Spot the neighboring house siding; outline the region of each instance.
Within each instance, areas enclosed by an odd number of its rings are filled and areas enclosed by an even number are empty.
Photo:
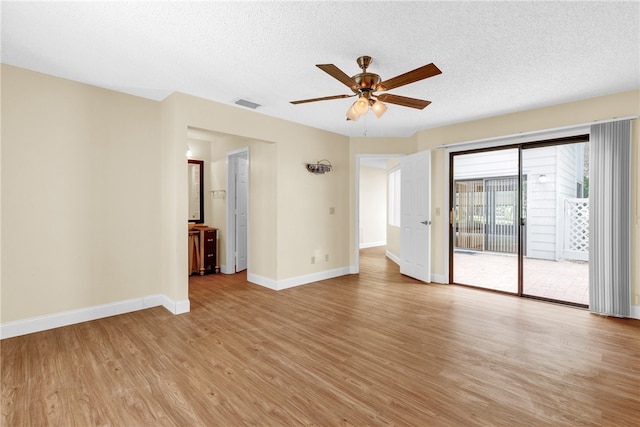
[[[564,145],[557,147],[558,157],[558,163],[557,167],[558,175],[558,185],[557,189],[559,198],[576,198],[576,184],[578,182],[582,182],[582,178],[578,181],[577,160],[577,145]]]
[[[526,257],[553,260],[562,259],[565,222],[565,199],[576,198],[577,184],[583,184],[583,144],[578,145],[570,144],[523,151],[523,172],[527,177],[527,202]],[[540,182],[540,175],[546,175],[546,182]]]
[[[556,259],[556,238],[558,225],[556,221],[557,204],[556,197],[556,178],[557,174],[556,163],[556,146],[523,151],[523,172],[527,180],[527,210],[526,233],[526,252],[524,256],[542,259]],[[546,175],[547,182],[540,182],[540,175]]]
[[[514,176],[518,176],[517,157],[517,150],[504,150],[502,151],[493,151],[478,153],[471,155],[464,155],[456,157],[455,172],[454,180],[465,180],[477,178],[484,178]]]

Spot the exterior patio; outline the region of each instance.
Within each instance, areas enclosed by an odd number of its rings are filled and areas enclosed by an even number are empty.
[[[589,278],[589,267],[587,262],[562,260],[557,261],[528,258],[524,257],[523,278],[524,294],[529,295],[587,305],[589,304],[588,282]],[[489,289],[517,293],[517,255],[463,250],[456,250],[454,254],[454,283],[481,287]]]

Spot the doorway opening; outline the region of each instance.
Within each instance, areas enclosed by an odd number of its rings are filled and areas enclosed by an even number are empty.
[[[399,165],[399,158],[403,154],[357,154],[356,158],[355,189],[355,205],[354,266],[351,270],[352,275],[358,273],[360,269],[360,250],[372,248],[381,248],[382,250],[368,250],[368,254],[378,254],[382,257],[386,257],[399,265],[399,246],[400,230],[399,226],[389,226],[388,219],[388,171]]]
[[[217,229],[216,248],[218,267],[217,271],[224,274],[232,274],[242,271],[250,270],[250,242],[253,236],[259,235],[260,227],[250,228],[250,156],[272,155],[262,148],[274,145],[267,141],[250,139],[201,128],[189,127],[187,131],[188,145],[194,157],[203,161],[203,180],[202,191],[204,195],[203,211],[204,225]],[[266,178],[256,184],[258,189],[270,184]]]

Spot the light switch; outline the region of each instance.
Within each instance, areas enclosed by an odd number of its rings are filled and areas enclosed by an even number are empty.
[[[334,207],[330,207],[329,209],[329,213],[330,215],[334,215],[335,213],[335,209]]]
[[[436,207],[435,210],[435,214],[436,216],[440,216],[441,212],[440,208],[438,207]]]

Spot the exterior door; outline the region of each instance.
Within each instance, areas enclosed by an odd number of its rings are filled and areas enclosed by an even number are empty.
[[[577,135],[570,137],[450,153],[451,214],[450,221],[450,283],[484,288],[527,297],[586,307],[589,302],[589,259],[588,135]]]
[[[400,269],[401,273],[425,282],[430,282],[430,241],[431,231],[430,200],[431,154],[428,150],[400,158],[401,170],[401,204],[400,224],[401,228]]]

